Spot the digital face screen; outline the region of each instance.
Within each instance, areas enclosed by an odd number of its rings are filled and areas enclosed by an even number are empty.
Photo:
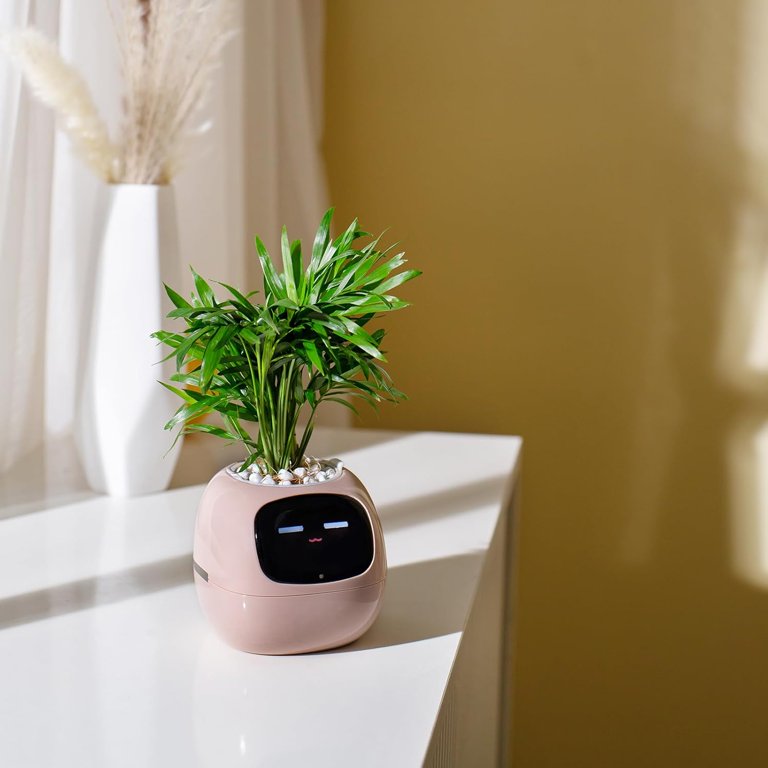
[[[265,504],[256,515],[255,524],[256,548],[262,570],[267,577],[278,582],[303,584],[335,581],[360,575],[367,570],[373,559],[373,534],[367,514],[359,503],[347,497],[330,494],[306,494]]]

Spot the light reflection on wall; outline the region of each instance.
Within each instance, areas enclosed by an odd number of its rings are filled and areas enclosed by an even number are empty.
[[[768,390],[768,221],[759,206],[745,204],[734,222],[734,249],[733,264],[724,294],[722,330],[718,364],[720,375],[729,388],[738,393],[740,399],[745,395],[758,402]],[[746,402],[751,407],[756,402]]]
[[[739,576],[754,585],[768,588],[768,419],[764,416],[745,420],[734,432],[729,449],[728,463],[732,514],[731,546],[735,570]]]
[[[764,42],[768,33],[768,5],[749,1],[743,8],[739,71],[736,78],[739,108],[735,117],[734,132],[742,155],[743,181],[743,198],[739,212],[734,217],[734,256],[724,299],[719,361],[720,376],[738,400],[738,413],[727,444],[727,478],[730,507],[730,546],[734,569],[739,577],[756,586],[768,587],[768,219],[765,212],[768,199],[768,92],[766,88],[768,53]]]
[[[749,370],[759,374],[761,389],[765,389],[768,382],[766,375],[768,371],[768,243],[763,235],[759,241],[760,247],[755,272],[755,282],[753,288],[753,323],[748,339],[746,362]]]
[[[733,268],[723,307],[723,332],[721,337],[719,367],[723,379],[742,405],[742,411],[731,431],[727,447],[727,466],[730,509],[730,541],[733,566],[739,577],[756,586],[768,587],[768,222],[760,206],[744,206],[737,219],[735,228],[736,244]]]

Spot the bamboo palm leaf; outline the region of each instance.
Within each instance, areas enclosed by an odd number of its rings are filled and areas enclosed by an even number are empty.
[[[359,246],[359,239],[371,237],[354,221],[336,239],[329,239],[333,210],[324,215],[315,237],[307,270],[303,270],[300,241],[289,242],[285,228],[281,235],[282,273],[278,273],[262,241],[257,236],[254,243],[263,274],[264,301],[255,304],[254,292],[246,293],[221,282],[229,297],[218,301],[210,284],[193,271],[195,290],[190,303],[166,286],[174,308],[168,315],[187,326],[181,333],[159,331],[152,336],[171,349],[169,357],[175,357],[177,372],[165,386],[184,401],[166,426],[171,429],[180,425],[185,432],[200,432],[242,443],[247,453],[244,467],[258,459],[274,470],[286,464],[293,466],[301,461],[312,432],[315,413],[322,402],[336,402],[357,412],[349,397],[371,404],[404,399],[380,364],[385,359],[381,347],[383,328],[370,333],[363,328],[374,318],[408,306],[407,302],[389,292],[419,275],[417,269],[398,271],[406,263],[402,253],[390,255],[393,246],[380,251],[378,237]],[[197,418],[216,411],[224,418],[226,428],[198,422]],[[307,424],[300,438],[295,434],[300,410],[310,408]],[[253,439],[243,423],[258,424],[258,435]]]

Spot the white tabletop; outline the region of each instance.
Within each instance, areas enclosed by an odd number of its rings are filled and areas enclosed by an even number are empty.
[[[329,431],[319,434],[313,446],[319,455],[340,455],[367,486],[379,510],[384,528],[390,572],[382,611],[373,628],[356,643],[335,651],[292,657],[262,657],[227,648],[206,625],[198,609],[191,574],[191,541],[194,516],[202,485],[126,500],[92,496],[52,508],[50,497],[32,513],[28,503],[0,511],[0,765],[12,768],[227,766],[410,766],[422,763],[473,598],[484,557],[507,496],[520,445],[518,438],[430,433],[388,433]]]

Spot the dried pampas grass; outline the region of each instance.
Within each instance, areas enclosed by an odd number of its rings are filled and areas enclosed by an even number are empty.
[[[213,71],[218,64],[222,48],[230,37],[233,26],[233,4],[227,0],[120,0],[121,23],[117,25],[126,87],[125,114],[122,138],[125,181],[144,184],[148,178],[166,184],[177,172],[190,119],[207,94]]]
[[[101,178],[112,183],[168,184],[178,172],[192,116],[206,97],[214,70],[218,65],[222,49],[233,33],[233,0],[119,0],[117,9],[111,6],[119,43],[124,81],[123,121],[118,140],[112,143],[81,76],[63,60],[51,42],[34,29],[13,32],[5,41],[5,48],[20,67],[37,96],[56,111],[62,127],[71,138],[76,149]]]
[[[113,181],[118,152],[110,140],[106,126],[97,111],[86,83],[76,70],[63,61],[58,51],[48,38],[32,28],[9,35],[3,42],[7,52],[23,71],[32,90],[39,99],[57,113],[60,126],[71,139],[76,150],[97,175],[108,181]]]

